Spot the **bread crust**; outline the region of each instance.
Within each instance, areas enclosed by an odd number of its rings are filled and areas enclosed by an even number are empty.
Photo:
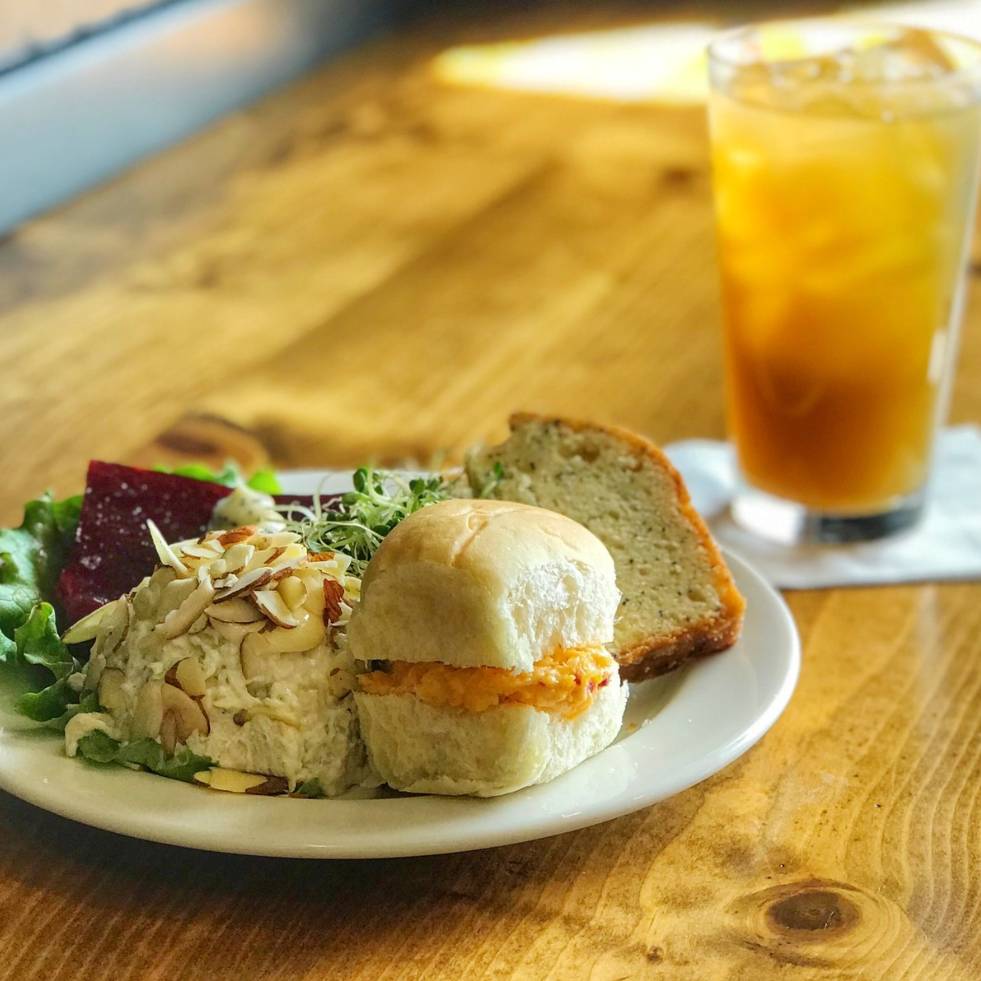
[[[576,432],[598,431],[618,440],[638,456],[646,457],[670,476],[674,485],[679,508],[695,532],[709,559],[715,587],[723,606],[721,613],[690,624],[667,635],[652,635],[641,642],[615,652],[624,680],[637,681],[669,672],[691,659],[726,649],[734,644],[740,633],[746,602],[739,592],[722,556],[704,521],[693,505],[681,475],[660,448],[649,440],[623,427],[571,419],[561,416],[521,412],[510,415],[509,425],[512,432],[526,423],[555,424]]]

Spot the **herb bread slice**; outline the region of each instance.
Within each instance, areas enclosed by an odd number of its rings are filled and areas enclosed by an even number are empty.
[[[624,429],[529,414],[517,414],[510,419],[511,436],[501,445],[470,450],[463,471],[472,495],[521,502],[557,511],[581,523],[601,539],[614,557],[618,585],[623,595],[615,629],[615,649],[623,677],[635,681],[670,671],[691,658],[731,647],[739,633],[745,603],[701,517],[695,511],[681,477],[660,450],[649,441]]]

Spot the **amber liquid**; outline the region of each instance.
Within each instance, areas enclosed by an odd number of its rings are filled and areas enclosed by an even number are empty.
[[[756,488],[814,509],[834,513],[871,513],[917,491],[925,482],[942,381],[949,358],[971,206],[981,117],[977,106],[906,118],[843,112],[840,106],[819,103],[796,112],[753,106],[716,92],[710,106],[724,310],[728,423],[744,477]]]

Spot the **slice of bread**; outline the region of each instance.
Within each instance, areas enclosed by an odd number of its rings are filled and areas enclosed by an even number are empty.
[[[491,797],[549,781],[603,750],[617,737],[625,706],[628,686],[614,682],[601,689],[593,705],[579,717],[570,720],[523,705],[502,705],[476,714],[456,708],[434,708],[411,694],[355,694],[361,726],[372,764],[388,785],[406,792]]]
[[[738,637],[745,603],[704,523],[692,505],[682,479],[661,451],[646,439],[624,429],[520,413],[510,418],[511,436],[501,445],[469,451],[464,473],[472,495],[522,502],[560,512],[583,524],[605,544],[613,556],[622,599],[617,618],[614,647],[624,678],[635,681],[670,671],[690,658],[728,648]]]

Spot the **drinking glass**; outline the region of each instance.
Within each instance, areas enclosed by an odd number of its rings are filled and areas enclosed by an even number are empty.
[[[964,292],[964,270],[973,224],[981,133],[981,44],[932,30],[830,19],[765,23],[724,33],[710,47],[710,125],[724,315],[727,421],[742,480],[732,510],[737,522],[766,537],[787,542],[861,540],[890,534],[916,523],[923,509],[935,435],[946,408]]]

